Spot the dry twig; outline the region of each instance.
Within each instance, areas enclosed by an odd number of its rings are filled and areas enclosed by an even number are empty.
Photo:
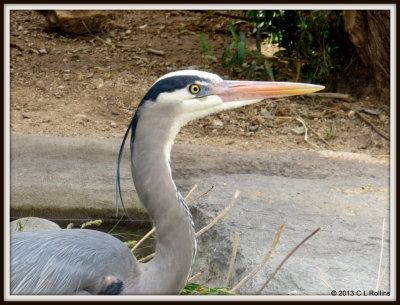
[[[380,284],[381,276],[381,269],[383,253],[384,237],[384,236],[385,218],[383,218],[382,226],[381,243],[381,249],[379,263],[378,271],[377,280],[375,291],[379,291],[378,290]]]
[[[154,259],[155,253],[153,253],[145,257],[138,260],[139,263],[144,263],[152,259],[153,257]]]
[[[117,43],[119,44],[115,44],[115,46],[125,48],[127,48],[134,49],[138,47],[134,45],[123,44]]]
[[[333,288],[327,280],[323,279],[321,279],[321,280],[327,288],[331,290],[331,291],[335,290],[337,290]]]
[[[231,209],[236,202],[240,192],[241,191],[237,190],[236,191],[230,203],[223,211],[223,212],[218,215],[207,225],[198,231],[195,235],[196,239],[198,237],[207,231],[213,226],[220,220],[227,215],[227,214]]]
[[[147,51],[150,53],[160,56],[164,56],[166,54],[165,51],[153,49],[152,48],[148,48]]]
[[[192,188],[187,194],[184,199],[185,201],[189,198],[190,198],[194,191],[197,189],[198,185],[199,184],[195,184]]]
[[[235,232],[234,240],[233,243],[232,252],[230,260],[230,262],[226,279],[224,287],[225,286],[226,288],[229,284],[231,277],[235,261],[238,247],[240,237],[240,233],[239,232]]]
[[[202,273],[203,272],[199,272],[197,273],[191,277],[188,278],[187,282],[191,282],[199,277]]]
[[[295,119],[302,123],[305,128],[306,135],[305,136],[305,141],[311,145],[315,147],[315,145],[308,141],[307,138],[307,128],[309,129],[322,141],[330,148],[334,151],[336,151],[331,144],[327,141],[312,128],[308,125],[294,109],[290,109],[296,114],[297,118]]]
[[[304,126],[307,134],[307,128],[309,129],[322,141],[330,148],[334,151],[336,151],[336,149],[327,141],[312,128],[298,115],[298,118],[296,120],[300,121]],[[313,145],[313,144],[308,141],[305,136],[305,141]]]
[[[211,186],[210,189],[209,189],[205,192],[197,197],[196,197],[191,200],[187,202],[188,205],[202,198],[208,194],[214,187],[215,186]],[[186,201],[186,198],[185,199]]]
[[[312,128],[308,125],[306,126],[322,141],[330,148],[334,151],[336,151],[336,149],[327,141]]]
[[[142,239],[133,246],[135,247],[132,247],[131,252],[135,251],[145,240],[155,232],[155,227],[154,227],[143,237],[142,238]]]
[[[308,140],[308,129],[306,124],[302,118],[300,117],[296,118],[296,120],[300,122],[301,122],[305,130],[305,132],[304,141],[314,148],[314,149],[318,149],[318,146]]]
[[[256,116],[256,118],[260,118],[275,119],[286,119],[291,120],[296,118],[289,116],[268,116],[258,115],[260,116]]]
[[[321,97],[326,98],[340,99],[348,101],[354,101],[355,99],[348,94],[338,93],[328,92],[325,92],[321,93],[311,93],[306,95],[309,96],[317,96]]]
[[[362,120],[368,124],[380,135],[387,140],[390,141],[390,136],[383,131],[381,130],[368,119],[367,118],[367,117],[358,111],[353,109],[353,108],[345,104],[343,104],[344,107],[355,112]]]
[[[275,275],[287,260],[293,255],[295,251],[320,230],[319,226],[316,230],[315,230],[299,243],[296,247],[292,249],[289,253],[282,261],[274,271],[264,284],[257,292],[256,294],[258,295],[266,288],[269,283],[274,277]]]
[[[377,133],[387,140],[390,141],[390,136],[383,131],[381,130],[362,114],[358,111],[355,111],[363,121],[370,125]]]
[[[299,117],[295,119],[300,122],[301,122],[303,126],[305,131],[304,139],[307,143],[308,141],[308,131],[307,126],[304,121],[304,120]]]
[[[276,247],[280,239],[281,233],[284,226],[283,222],[278,228],[277,232],[276,232],[274,240],[270,248],[263,258],[261,262],[244,278],[236,285],[230,290],[234,292],[238,290],[252,278],[253,278],[258,271],[263,267],[268,260],[272,254],[272,253]]]

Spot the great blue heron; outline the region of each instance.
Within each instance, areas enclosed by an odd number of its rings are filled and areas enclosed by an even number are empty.
[[[304,94],[321,90],[324,86],[296,83],[276,82],[224,81],[215,74],[194,70],[184,70],[166,74],[156,81],[144,97],[139,106],[127,131],[131,130],[131,167],[133,180],[138,196],[145,207],[155,227],[156,250],[154,259],[147,263],[139,264],[127,246],[117,239],[108,234],[93,230],[81,229],[69,229],[11,233],[11,294],[178,294],[186,284],[196,252],[196,241],[191,215],[171,176],[170,161],[170,152],[174,139],[181,127],[190,121],[217,112],[255,103],[267,98]]]

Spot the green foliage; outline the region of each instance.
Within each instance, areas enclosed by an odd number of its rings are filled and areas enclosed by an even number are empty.
[[[222,64],[226,67],[230,67],[235,66],[239,68],[241,73],[245,74],[249,76],[254,76],[256,72],[260,72],[257,78],[266,79],[267,77],[271,80],[274,80],[274,73],[272,68],[268,60],[261,53],[260,44],[257,43],[257,47],[256,50],[248,50],[246,47],[246,37],[245,33],[241,31],[237,32],[233,24],[229,23],[229,27],[232,37],[232,41],[228,48],[224,52],[222,58]],[[261,66],[261,70],[256,68]]]
[[[102,220],[98,219],[99,220],[92,220],[84,223],[79,227],[82,229],[87,228],[85,227],[96,226],[100,226],[102,224]],[[73,223],[69,223],[66,227],[66,229],[71,229],[75,226],[74,225]]]
[[[83,229],[87,227],[94,226],[100,226],[102,224],[102,220],[98,219],[99,220],[94,220],[83,223],[80,228]]]
[[[292,74],[290,80],[299,81],[328,83],[334,76],[334,74],[341,70],[347,60],[345,56],[345,43],[343,39],[343,11],[335,10],[319,10],[311,11],[289,10],[251,10],[246,14],[253,25],[253,34],[256,40],[258,55],[261,55],[259,51],[261,43],[265,42],[278,44],[278,46],[285,49],[274,54],[289,63],[289,68]],[[242,65],[244,60],[239,60],[239,53],[243,56],[246,56],[246,52],[239,48],[238,41],[242,41],[242,49],[245,40],[244,33],[239,38],[230,24],[230,28],[232,35],[232,43],[227,49],[222,60],[223,64],[227,63],[226,56],[235,48],[237,55],[233,54],[228,64],[235,64]],[[268,75],[271,75],[272,67],[265,67],[264,70],[269,71]]]
[[[127,240],[129,241],[125,241],[124,243],[127,247],[132,248],[139,242],[135,240]]]
[[[200,49],[202,54],[202,58],[206,60],[207,61],[217,62],[218,61],[216,57],[213,55],[212,55],[214,52],[207,39],[205,34],[202,32],[200,32],[197,37],[199,41],[200,45]]]
[[[341,44],[338,33],[343,25],[343,11],[275,11],[268,19],[270,25],[275,25],[275,28],[270,27],[272,31],[281,33],[278,40],[279,45],[286,50],[275,55],[282,55],[287,58],[293,58],[292,62],[294,65],[296,73],[296,80],[300,78],[299,74],[302,73],[303,79],[310,81],[314,80],[327,81],[331,72],[335,72],[335,62],[339,61],[341,54]]]
[[[333,123],[331,123],[330,122],[329,127],[326,133],[325,139],[328,139],[326,140],[333,138],[334,136],[334,132]]]
[[[230,289],[226,287],[216,288],[210,288],[199,284],[193,283],[188,283],[181,293],[181,295],[235,295],[235,293],[229,290]]]
[[[26,221],[24,224],[23,222],[20,218],[19,220],[18,218],[16,231],[23,231],[25,227]]]
[[[104,225],[102,220],[98,219],[99,220],[92,220],[84,223],[79,227],[82,229],[89,227],[98,226],[97,230],[105,232],[121,240],[124,244],[130,248],[134,247],[137,244],[138,240],[142,238],[145,233],[146,229],[143,230],[143,235],[139,232],[133,232],[128,229],[122,226],[118,226],[123,218],[122,216],[114,226],[110,229],[107,225]],[[143,245],[135,250],[135,256],[139,259],[148,255],[154,251],[152,245],[149,245],[149,242],[145,242]],[[74,226],[74,223],[69,223],[66,228],[71,230]]]
[[[242,67],[246,53],[246,41],[245,33],[240,31],[238,34],[232,23],[229,23],[229,28],[231,32],[232,37],[232,41],[229,47],[225,51],[222,57],[222,63],[226,66],[236,65]]]

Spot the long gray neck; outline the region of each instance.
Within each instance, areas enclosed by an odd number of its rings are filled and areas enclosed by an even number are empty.
[[[174,121],[166,117],[152,115],[151,111],[142,111],[136,126],[134,140],[131,144],[132,158],[131,162],[133,179],[138,196],[145,207],[156,229],[155,235],[156,241],[156,250],[154,259],[144,266],[143,272],[135,286],[136,293],[146,294],[146,290],[150,288],[152,294],[178,294],[185,285],[190,272],[194,257],[195,241],[195,234],[190,214],[183,200],[179,200],[178,193],[171,176],[171,171],[169,163],[171,147],[180,126],[175,126]]]

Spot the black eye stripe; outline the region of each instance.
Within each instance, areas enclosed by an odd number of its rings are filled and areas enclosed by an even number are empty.
[[[174,76],[166,78],[160,80],[152,86],[142,100],[141,105],[148,100],[155,101],[160,93],[169,92],[173,92],[173,91],[185,88],[190,84],[193,84],[198,81],[206,81],[206,79],[196,76],[189,75],[187,76]]]

